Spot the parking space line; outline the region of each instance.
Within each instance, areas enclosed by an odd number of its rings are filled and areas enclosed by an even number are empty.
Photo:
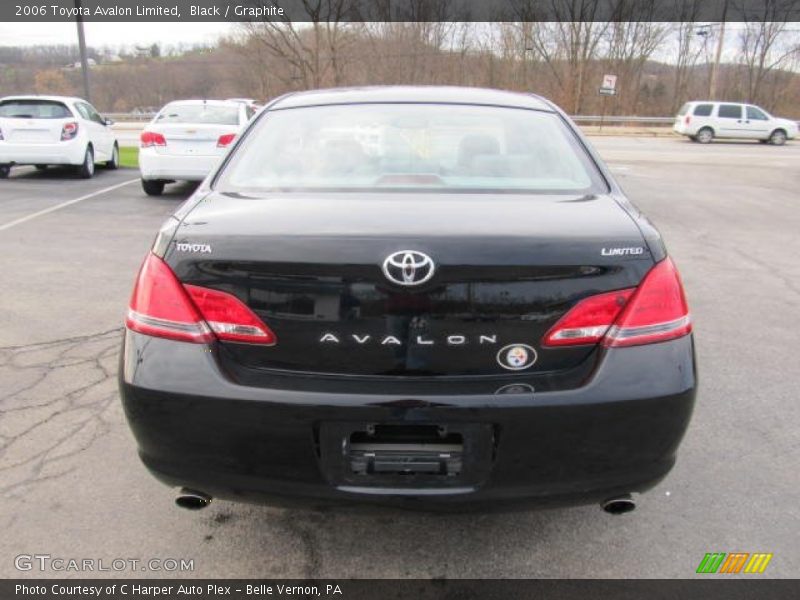
[[[83,201],[103,194],[133,183],[139,181],[139,179],[132,179],[127,181],[101,189],[81,197],[66,201],[51,207],[36,212],[17,219],[6,224],[0,225],[0,232],[15,226],[29,221],[39,217]]]

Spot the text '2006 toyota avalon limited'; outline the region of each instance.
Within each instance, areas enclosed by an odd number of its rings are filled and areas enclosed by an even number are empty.
[[[697,385],[690,317],[680,279],[657,231],[628,200],[568,118],[548,101],[530,95],[464,88],[382,87],[297,93],[275,100],[247,127],[223,163],[162,228],[142,266],[128,308],[120,377],[122,400],[144,464],[161,480],[179,488],[178,505],[201,508],[213,497],[315,506],[366,501],[425,508],[599,502],[611,513],[633,508],[631,494],[648,490],[670,471],[691,414]]]

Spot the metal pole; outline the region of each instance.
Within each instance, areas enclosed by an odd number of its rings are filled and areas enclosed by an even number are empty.
[[[81,14],[81,0],[75,0],[76,18],[80,56],[82,75],[84,93],[84,97],[87,102],[91,102],[90,94],[89,75],[89,70],[83,24],[83,20]]]

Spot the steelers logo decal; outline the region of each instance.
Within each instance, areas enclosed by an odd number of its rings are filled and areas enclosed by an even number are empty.
[[[512,344],[502,348],[497,355],[497,360],[501,367],[510,370],[522,370],[530,367],[537,361],[537,355],[535,350],[531,346],[523,344]]]

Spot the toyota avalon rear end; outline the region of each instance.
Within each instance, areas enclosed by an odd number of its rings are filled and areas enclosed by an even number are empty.
[[[429,509],[600,502],[612,513],[632,509],[631,494],[649,490],[670,471],[692,411],[697,385],[691,320],[679,275],[656,230],[629,202],[567,117],[543,98],[489,90],[391,87],[303,93],[280,98],[259,113],[213,176],[163,226],[141,268],[128,308],[120,374],[122,401],[144,464],[162,481],[179,489],[179,505],[201,508],[213,497],[311,506],[371,502]]]

